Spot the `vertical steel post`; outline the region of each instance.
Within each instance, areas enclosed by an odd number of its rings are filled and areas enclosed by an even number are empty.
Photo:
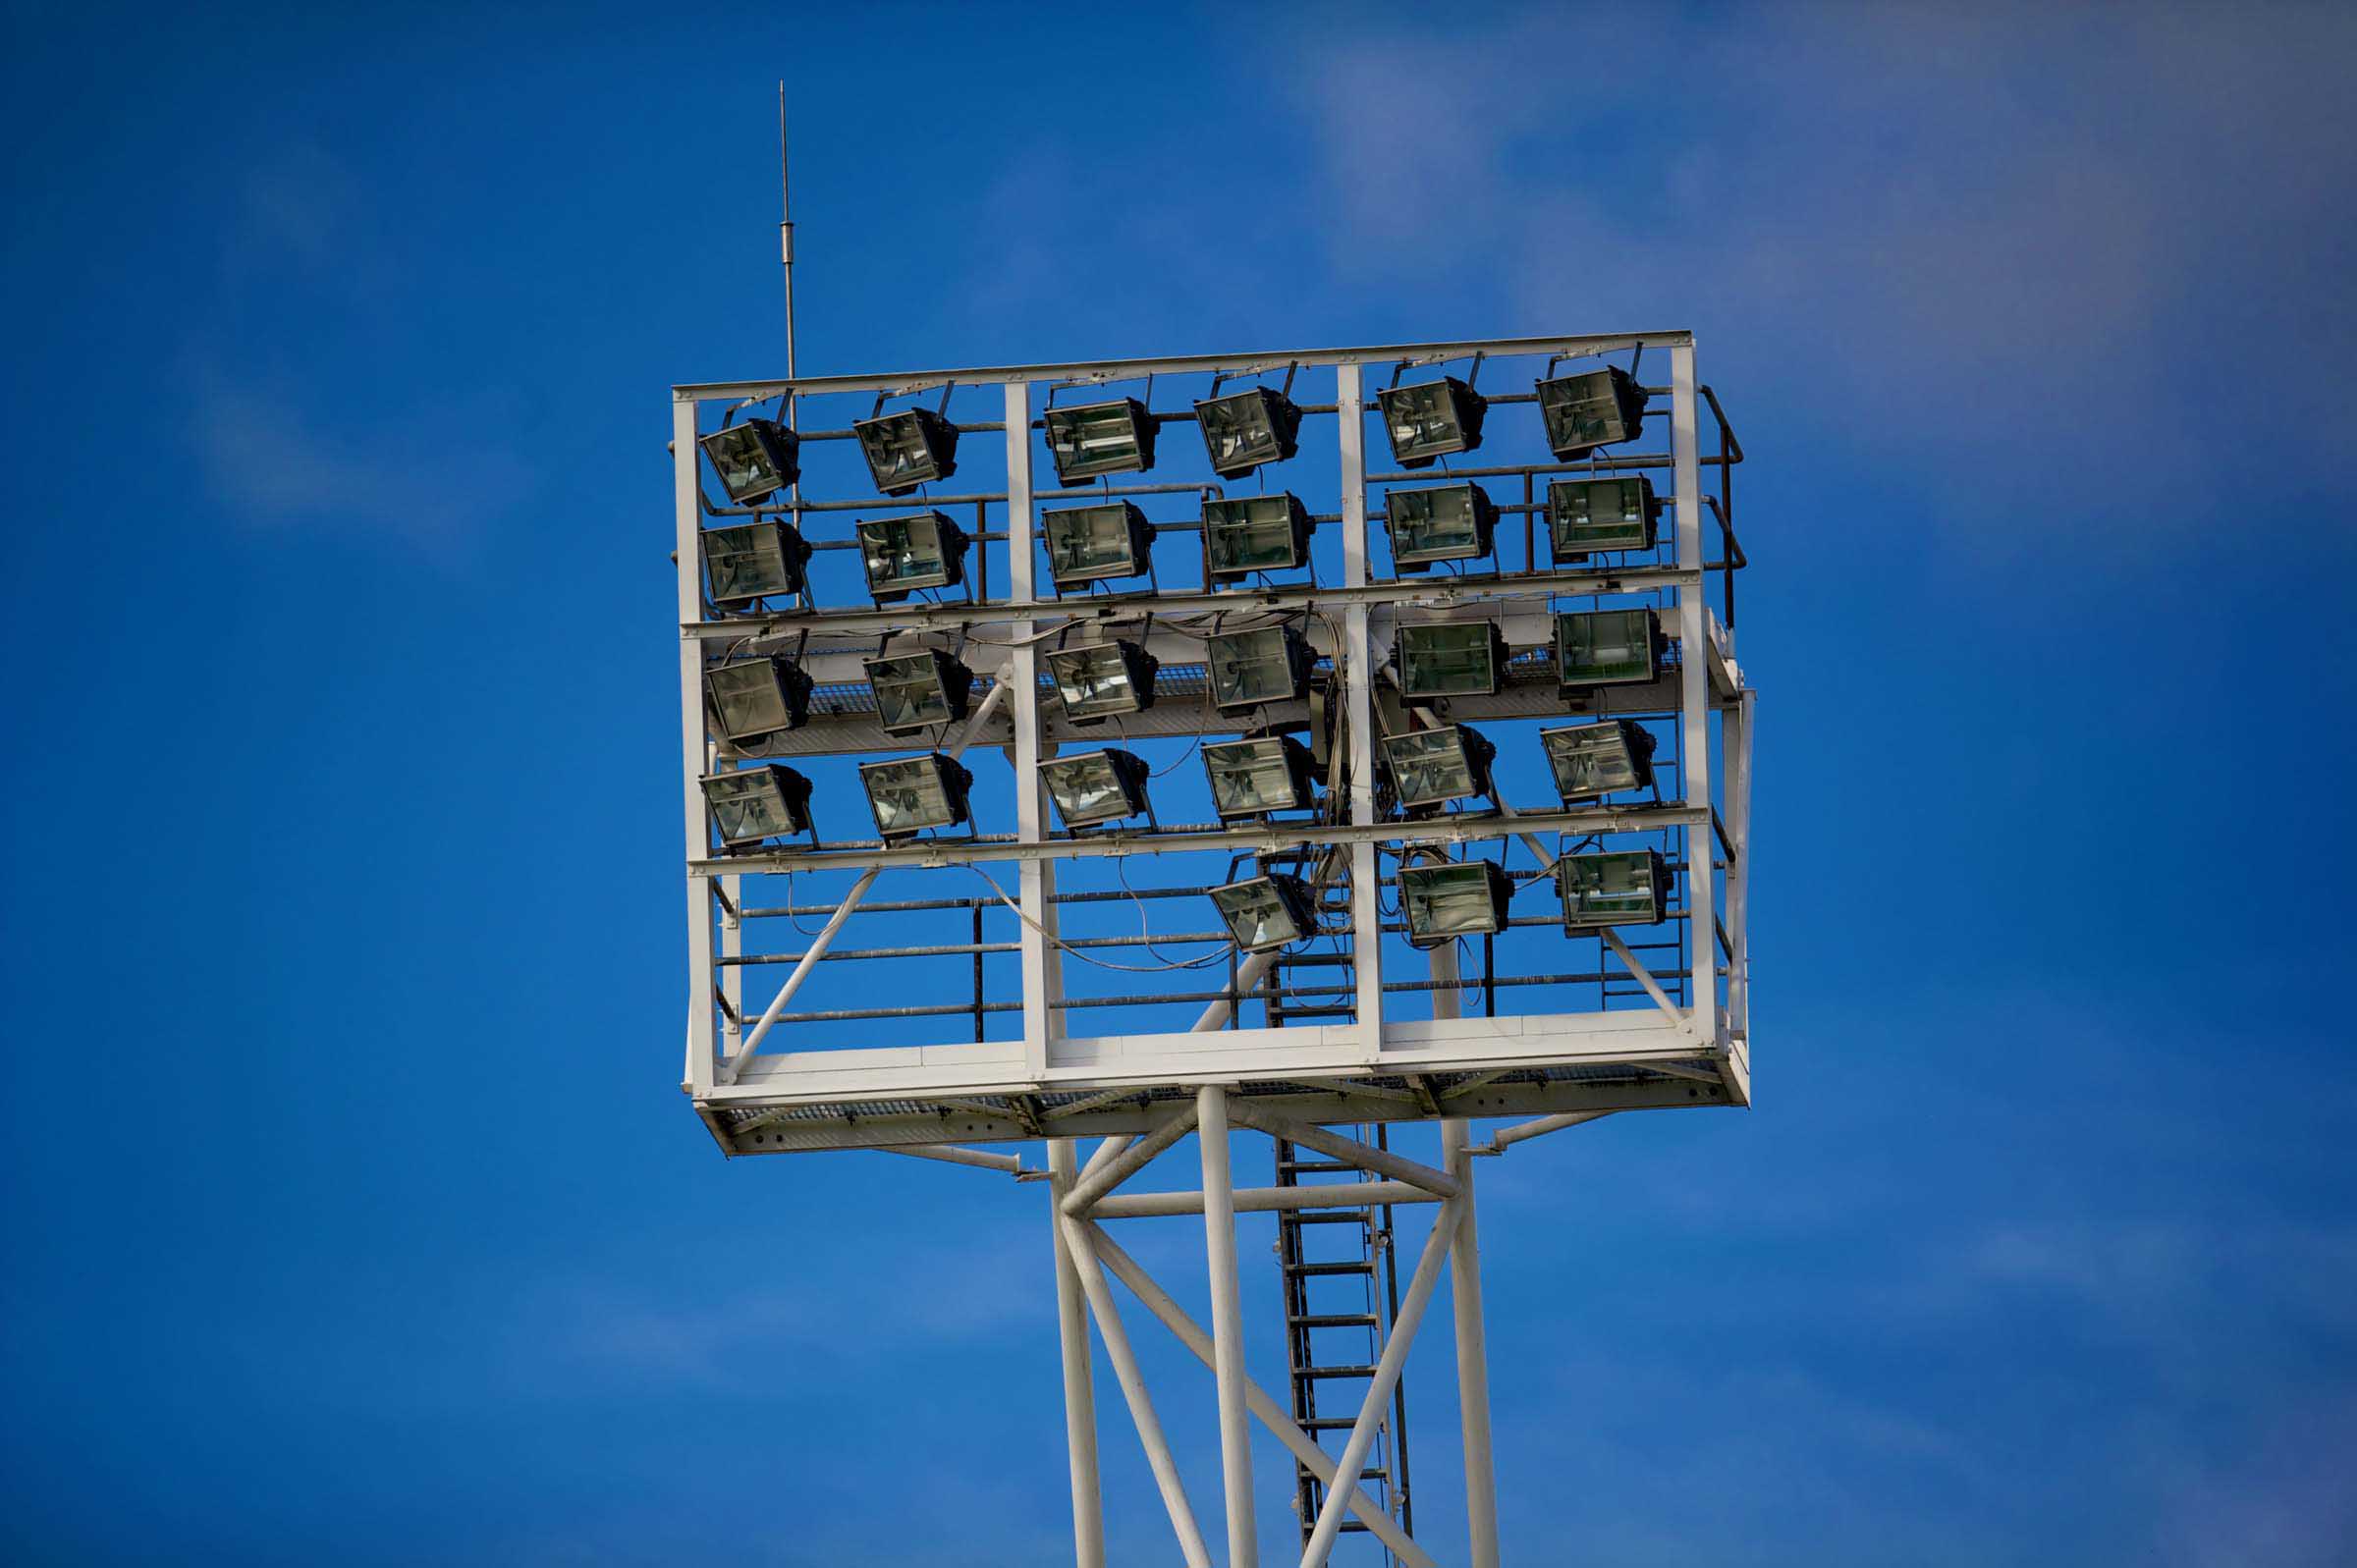
[[[712,987],[714,968],[712,878],[689,873],[686,880],[690,1009],[687,1017],[686,1081],[691,1094],[706,1095],[713,1089],[719,1067]],[[700,484],[697,466],[697,406],[693,400],[675,393],[672,445],[675,468],[675,537],[678,618],[682,627],[700,622],[702,615],[700,583]],[[705,803],[698,779],[707,758],[700,639],[682,634],[680,654],[685,855],[690,863],[707,857],[710,845]]]
[[[1474,1181],[1468,1121],[1450,1117],[1440,1123],[1445,1167],[1461,1185],[1462,1216],[1451,1248],[1451,1277],[1468,1527],[1470,1568],[1499,1568],[1499,1547],[1485,1325],[1480,1274]]]
[[[1105,1561],[1096,1421],[1086,1301],[1060,1215],[1062,1200],[1075,1181],[1076,1147],[1071,1139],[1051,1139],[1048,1144],[1056,1281],[1076,1568],[1104,1568]]]
[[[1051,1042],[1061,1029],[1061,962],[1053,941],[1058,928],[1054,861],[1026,858],[1019,867],[1020,958],[1025,1075],[1036,1082],[1047,1074]],[[1005,679],[1011,688],[1018,840],[1031,844],[1048,838],[1047,805],[1038,766],[1044,754],[1040,733],[1037,651],[1029,636],[1034,623],[1024,619],[1014,623]],[[1007,486],[1008,593],[1013,601],[1028,604],[1036,599],[1028,382],[1009,381],[1004,388]]]
[[[1375,824],[1375,673],[1371,655],[1368,606],[1355,600],[1343,609],[1343,646],[1337,649],[1335,663],[1342,688],[1339,710],[1346,726],[1350,820],[1355,825]],[[1350,847],[1350,877],[1355,1021],[1363,1061],[1377,1061],[1382,1050],[1382,943],[1377,850],[1371,840]],[[1365,496],[1365,417],[1360,365],[1346,364],[1336,367],[1344,585],[1355,589],[1367,586],[1369,545]]]
[[[1246,1390],[1226,1088],[1207,1084],[1198,1089],[1198,1126],[1225,1498],[1229,1568],[1257,1568],[1250,1444],[1250,1413]]]
[[[1701,573],[1705,563],[1704,505],[1699,470],[1695,354],[1691,343],[1672,348],[1672,429],[1675,491],[1677,564],[1694,577],[1679,587],[1677,607],[1681,669],[1680,757],[1684,779],[1683,804],[1708,812],[1713,804],[1711,752],[1708,747],[1711,710],[1709,611]],[[1690,985],[1688,991],[1692,1031],[1706,1049],[1715,1045],[1720,1031],[1716,951],[1716,891],[1713,869],[1715,838],[1706,820],[1685,829]]]

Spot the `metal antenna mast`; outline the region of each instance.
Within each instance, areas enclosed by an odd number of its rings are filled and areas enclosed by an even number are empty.
[[[794,225],[791,218],[790,173],[788,142],[786,84],[782,79],[778,84],[778,111],[781,168],[781,219],[780,232],[786,328],[786,367],[789,380],[797,376],[795,341],[793,275],[794,259]],[[787,401],[787,421],[790,429],[798,429],[796,406],[798,400],[790,397]]]

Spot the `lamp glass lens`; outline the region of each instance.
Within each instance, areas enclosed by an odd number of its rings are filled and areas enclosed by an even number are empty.
[[[866,665],[877,707],[879,725],[888,730],[919,729],[927,725],[947,723],[954,717],[953,706],[943,686],[941,667],[931,653],[871,661]]]
[[[712,599],[719,604],[794,593],[799,586],[800,573],[787,557],[782,524],[763,521],[749,524],[711,529],[701,535]]]
[[[1572,556],[1594,551],[1646,549],[1653,543],[1649,484],[1642,478],[1611,479],[1556,482],[1550,486],[1549,512],[1554,549],[1558,557]]]
[[[1206,653],[1215,705],[1225,707],[1283,701],[1295,695],[1293,664],[1288,639],[1282,627],[1266,628],[1208,639]]]
[[[1406,923],[1412,938],[1436,939],[1497,931],[1499,924],[1487,863],[1468,862],[1451,865],[1404,868],[1399,875],[1399,890]]]
[[[957,813],[937,768],[930,756],[862,765],[862,776],[880,831],[888,838],[928,828],[954,826]]]
[[[1134,409],[1130,403],[1123,401],[1106,404],[1047,409],[1044,416],[1048,442],[1060,478],[1069,479],[1142,469],[1145,465]]]
[[[1133,552],[1129,522],[1130,511],[1125,503],[1047,512],[1041,515],[1048,546],[1051,575],[1060,583],[1133,575],[1142,568]]]
[[[1541,731],[1541,736],[1559,791],[1564,799],[1594,798],[1621,790],[1639,787],[1643,782],[1624,726],[1618,721]]]
[[[720,838],[725,843],[746,842],[802,832],[803,825],[773,771],[765,767],[705,778],[703,784]]]
[[[1550,448],[1559,454],[1587,450],[1631,439],[1634,433],[1623,413],[1612,371],[1607,369],[1539,382],[1537,391]]]
[[[1481,553],[1470,486],[1453,486],[1435,489],[1391,492],[1386,501],[1386,514],[1396,561],[1434,561],[1474,557]]]
[[[1598,926],[1655,922],[1661,915],[1661,892],[1655,881],[1655,860],[1648,851],[1573,855],[1559,861],[1564,915],[1567,926]]]
[[[859,521],[857,528],[864,568],[871,590],[897,590],[948,585],[949,576],[937,521],[930,514]]]
[[[1384,389],[1379,398],[1396,460],[1402,460],[1449,454],[1464,450],[1464,434],[1449,382],[1447,380]]]
[[[1255,571],[1295,568],[1302,564],[1288,497],[1281,495],[1207,502],[1204,509],[1209,566],[1214,574],[1239,575]]]
[[[1263,389],[1253,389],[1197,404],[1196,408],[1200,427],[1214,470],[1232,474],[1283,460],[1282,438],[1272,418],[1269,401]]]
[[[1275,883],[1265,878],[1214,889],[1210,893],[1239,947],[1251,949],[1283,945],[1299,939],[1304,934]]]
[[[1477,786],[1456,726],[1391,735],[1384,740],[1396,790],[1402,805],[1421,806],[1475,795]]]
[[[877,487],[888,494],[904,491],[944,476],[941,463],[928,440],[923,415],[916,410],[904,410],[870,420],[856,422],[853,427]]]
[[[1135,711],[1139,708],[1138,694],[1118,645],[1102,644],[1077,649],[1060,650],[1047,656],[1050,671],[1069,717],[1082,718]]]
[[[1558,616],[1560,678],[1563,684],[1644,681],[1654,675],[1652,612],[1642,609],[1571,613]]]
[[[1205,745],[1203,754],[1217,814],[1223,818],[1263,814],[1272,811],[1297,808],[1308,804],[1297,788],[1292,763],[1281,739],[1268,737]]]
[[[756,501],[784,487],[787,481],[776,464],[757,425],[750,422],[730,427],[703,438],[701,443],[712,461],[719,479],[733,500],[742,503]]]
[[[1407,696],[1487,695],[1496,689],[1499,676],[1494,665],[1493,631],[1489,622],[1458,625],[1402,627],[1398,630],[1398,662],[1402,690]]]
[[[717,667],[708,673],[708,681],[724,735],[732,739],[751,737],[793,728],[794,716],[780,674],[772,661],[763,659]]]
[[[1043,778],[1059,811],[1069,827],[1128,816],[1134,810],[1114,760],[1104,752],[1098,752],[1052,760],[1041,765]]]

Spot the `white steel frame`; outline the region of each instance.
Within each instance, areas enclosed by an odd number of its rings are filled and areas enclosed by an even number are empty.
[[[725,998],[726,1009],[690,1002],[684,1086],[728,1153],[998,1140],[1133,1129],[1206,1081],[1235,1082],[1244,1096],[1282,1096],[1291,1113],[1333,1121],[1748,1103],[1747,799],[1753,698],[1733,658],[1732,636],[1705,601],[1708,561],[1694,346],[1688,333],[1495,340],[678,386],[673,406],[690,998]],[[805,626],[840,632],[964,624],[1014,646],[957,745],[1005,746],[1023,781],[1069,732],[1040,703],[1001,699],[1039,691],[1035,631],[1104,617],[1103,603],[1041,598],[1033,574],[1032,425],[1047,386],[1288,364],[1336,369],[1344,580],[1339,586],[1158,595],[1147,609],[1341,607],[1341,645],[1329,647],[1349,741],[1349,821],[1323,825],[1245,824],[1193,832],[1055,838],[1037,784],[1020,788],[1014,840],[951,840],[719,857],[711,849],[699,780],[718,755],[704,723],[702,677],[707,647],[788,648]],[[1364,369],[1467,356],[1594,355],[1642,346],[1669,353],[1671,456],[1633,462],[1672,468],[1675,567],[1384,582],[1369,575]],[[705,622],[700,591],[699,407],[844,393],[904,394],[946,385],[1003,387],[1008,518],[1005,600]],[[1676,590],[1664,629],[1682,649],[1678,666],[1653,687],[1607,689],[1597,713],[1673,708],[1680,714],[1684,797],[1659,807],[1603,807],[1409,823],[1378,820],[1373,784],[1378,696],[1373,656],[1405,606],[1420,620],[1499,618],[1517,643],[1547,641],[1550,594]],[[1377,844],[1460,844],[1516,836],[1547,863],[1537,834],[1625,831],[1685,825],[1689,998],[1682,1007],[1664,995],[1614,933],[1606,939],[1660,1004],[1656,1009],[1480,1018],[1385,1018]],[[1058,864],[1078,857],[1211,848],[1269,851],[1301,844],[1329,846],[1349,865],[1356,1009],[1351,1023],[1233,1030],[1221,1003],[1189,1032],[1078,1037],[1066,1030],[1054,896]],[[885,868],[1013,860],[1018,866],[1022,1032],[1018,1040],[927,1047],[759,1052],[776,1018]],[[860,876],[758,1021],[743,1025],[741,951],[739,880],[747,873],[811,868],[856,870]],[[813,749],[896,749],[880,730],[837,725]],[[858,679],[848,655],[822,653],[804,662],[819,681]],[[1188,732],[1187,717],[1156,711],[1134,732]],[[1545,712],[1510,692],[1467,714]],[[1249,991],[1267,960],[1245,961],[1233,989]],[[1725,771],[1724,813],[1713,810],[1714,776]],[[1722,907],[1713,846],[1725,855]]]

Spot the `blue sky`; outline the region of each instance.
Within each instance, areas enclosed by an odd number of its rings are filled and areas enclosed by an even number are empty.
[[[0,66],[7,170],[10,728],[0,1544],[23,1562],[999,1563],[1067,1550],[1060,1394],[1037,1188],[879,1156],[724,1163],[676,1093],[682,978],[666,425],[670,383],[779,372],[773,83],[794,92],[804,366],[824,370],[1688,325],[1746,440],[1743,658],[1763,690],[1754,921],[1757,1109],[1612,1120],[1490,1162],[1484,1229],[1508,1548],[1629,1564],[2328,1564],[2357,1556],[2357,1202],[2347,1151],[2348,584],[2356,26],[2326,8],[1398,9],[917,10],[673,16],[560,8],[10,9]],[[1108,1408],[1108,1524],[1119,1562],[1170,1560],[1146,1469]],[[1448,1356],[1412,1363],[1428,1530],[1453,1550]],[[1159,1349],[1154,1365],[1200,1501],[1216,1482],[1208,1383]],[[1184,1224],[1136,1245],[1169,1274],[1195,1254]],[[1263,1528],[1283,1540],[1282,1466],[1266,1444]]]

